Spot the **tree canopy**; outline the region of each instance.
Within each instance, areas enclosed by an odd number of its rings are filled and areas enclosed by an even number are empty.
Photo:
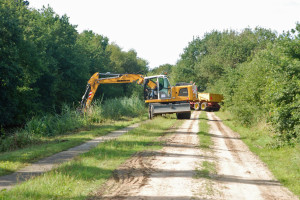
[[[22,124],[28,119],[35,115],[47,112],[59,112],[63,103],[76,104],[80,101],[86,86],[88,79],[96,72],[133,73],[148,71],[148,62],[138,57],[134,50],[124,51],[116,44],[110,44],[108,38],[90,31],[85,31],[78,33],[75,25],[70,24],[69,19],[66,15],[60,16],[55,13],[53,9],[49,7],[45,7],[40,10],[28,9],[28,1],[1,0],[0,5],[0,92],[0,127]],[[105,99],[118,96],[130,96],[135,92],[128,86],[116,86],[112,87],[108,86],[108,89],[101,89]]]
[[[179,60],[172,70],[172,75],[176,81],[195,81],[201,91],[220,93],[224,95],[225,99],[223,108],[227,109],[233,113],[237,120],[246,125],[251,125],[262,121],[269,125],[278,133],[278,137],[288,142],[292,143],[300,141],[300,46],[300,24],[298,23],[294,29],[278,36],[276,32],[264,28],[246,29],[240,32],[232,31],[215,31],[205,34],[203,38],[197,38],[190,42],[185,49]]]

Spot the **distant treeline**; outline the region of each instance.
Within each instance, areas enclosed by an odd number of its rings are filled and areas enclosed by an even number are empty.
[[[133,50],[127,52],[123,51],[118,45],[109,43],[109,38],[96,34],[91,31],[84,31],[79,34],[76,29],[76,25],[71,25],[67,16],[59,16],[49,7],[38,10],[28,8],[28,1],[12,0],[1,0],[0,5],[0,116],[0,128],[22,124],[33,116],[51,112],[60,112],[64,103],[78,105],[85,90],[88,79],[96,72],[133,73],[141,72],[145,74],[148,70],[147,61],[137,57],[137,53]],[[112,98],[126,95],[129,96],[136,90],[134,84],[131,85],[123,84],[119,85],[100,87],[98,94],[104,94],[104,98]],[[99,23],[101,26],[101,19]]]
[[[172,67],[169,65],[164,65],[153,70],[154,72],[166,71],[170,72],[174,82],[183,81],[187,82],[194,81],[198,86],[200,91],[214,92],[223,94],[225,98],[223,109],[226,109],[235,115],[236,120],[247,126],[256,125],[266,125],[276,133],[280,141],[284,141],[290,143],[300,142],[300,25],[298,22],[295,29],[286,32],[279,35],[272,31],[264,28],[246,29],[240,32],[230,30],[221,32],[215,31],[205,34],[203,38],[198,37],[191,41],[185,49],[176,65]]]

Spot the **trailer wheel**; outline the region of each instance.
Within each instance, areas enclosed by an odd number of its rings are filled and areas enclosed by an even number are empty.
[[[191,112],[187,112],[183,113],[176,113],[177,119],[190,119],[191,115]]]
[[[201,105],[201,110],[207,111],[207,102],[203,102]]]
[[[194,105],[194,110],[199,111],[200,109],[200,103],[198,102],[197,101]]]

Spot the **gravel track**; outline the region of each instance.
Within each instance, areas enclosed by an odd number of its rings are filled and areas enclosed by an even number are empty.
[[[196,173],[197,162],[201,159],[201,152],[199,148],[199,140],[197,135],[198,131],[198,120],[199,112],[194,112],[192,115],[191,120],[186,120],[180,128],[174,133],[161,139],[167,143],[162,150],[156,151],[147,151],[138,153],[124,163],[120,168],[115,171],[113,176],[100,190],[96,191],[91,199],[152,199],[150,200],[189,199],[195,197],[195,192],[200,185],[194,177]]]
[[[222,121],[213,113],[207,113],[211,129],[210,133],[214,142],[214,154],[217,159],[217,169],[218,173],[214,180],[222,194],[224,199],[252,199],[258,200],[262,199],[267,200],[297,200],[298,198],[280,184],[275,178],[263,162],[254,154],[253,154],[240,138],[240,136],[222,123]]]
[[[92,193],[90,199],[116,199],[140,200],[144,199],[151,200],[156,200],[219,199],[246,199],[257,200],[261,199],[268,200],[297,200],[298,198],[280,184],[273,176],[262,161],[248,149],[248,147],[241,140],[239,135],[224,125],[220,119],[213,113],[207,111],[210,127],[210,132],[208,133],[212,138],[214,144],[209,150],[199,149],[199,143],[198,132],[199,112],[193,112],[190,120],[186,120],[183,125],[171,134],[164,136],[159,140],[167,142],[161,150],[140,152],[134,155],[124,163],[116,170],[111,178],[98,190]],[[203,168],[203,162],[213,163],[216,167],[216,173],[211,173],[202,176],[198,174]]]

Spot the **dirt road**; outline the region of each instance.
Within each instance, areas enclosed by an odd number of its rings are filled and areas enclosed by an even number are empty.
[[[205,199],[281,199],[298,199],[275,180],[270,172],[258,158],[250,152],[246,145],[240,140],[239,135],[235,133],[228,128],[212,113],[207,113],[209,118],[209,123],[211,127],[210,134],[213,138],[214,144],[210,151],[200,149],[198,135],[198,120],[199,112],[193,112],[191,120],[186,120],[180,128],[172,134],[162,139],[166,141],[166,144],[162,150],[150,152],[141,152],[135,155],[114,172],[113,177],[108,181],[98,190],[93,193],[91,199],[147,199],[154,200]],[[214,174],[208,174],[208,176],[201,176],[197,175],[204,162],[214,163],[218,171]]]
[[[224,199],[253,199],[257,200],[261,199],[270,200],[288,200],[299,199],[285,188],[281,186],[279,182],[275,180],[272,174],[261,160],[249,150],[247,146],[243,143],[238,134],[234,132],[222,123],[222,121],[213,113],[207,113],[211,127],[210,133],[214,142],[214,146],[213,148],[217,163],[217,174],[214,180],[215,184],[221,193]]]

